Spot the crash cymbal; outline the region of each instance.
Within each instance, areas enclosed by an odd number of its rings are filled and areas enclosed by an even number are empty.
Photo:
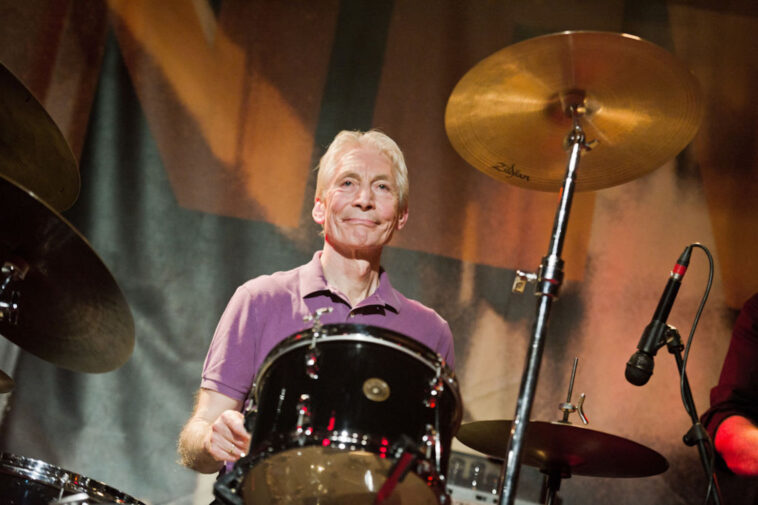
[[[15,388],[15,383],[11,377],[7,375],[4,371],[0,370],[0,394],[11,392]]]
[[[445,116],[445,127],[453,147],[471,165],[495,179],[530,189],[552,191],[560,189],[564,180],[569,154],[563,146],[573,124],[565,111],[575,104],[580,112],[580,121],[592,150],[583,152],[577,172],[576,190],[595,190],[627,182],[659,167],[677,155],[694,137],[703,115],[699,85],[688,69],[668,51],[635,36],[613,33],[580,31],[558,33],[530,39],[507,47],[486,58],[469,70],[456,85],[448,101]]]
[[[523,446],[522,460],[523,464],[535,467],[546,473],[559,472],[565,477],[577,475],[604,477],[642,477],[654,475],[664,472],[668,467],[666,459],[655,451],[637,443],[617,436],[566,424],[531,421],[527,426],[526,435]],[[504,459],[507,451],[507,444],[512,424],[511,420],[494,420],[473,422],[462,425],[456,436],[464,444],[476,450],[497,458]]]
[[[9,311],[0,321],[0,333],[23,349],[63,368],[81,372],[104,372],[117,368],[129,358],[134,345],[134,326],[131,314],[125,299],[111,274],[83,236],[49,206],[4,177],[0,175],[0,263],[6,271],[9,264],[16,266],[21,278],[14,280],[1,295],[6,307],[18,303],[16,314]]]
[[[38,101],[13,73],[0,64],[0,173],[16,183],[34,193],[54,209],[60,211],[70,208],[77,199],[80,188],[80,177],[77,162],[68,144],[52,119]]]

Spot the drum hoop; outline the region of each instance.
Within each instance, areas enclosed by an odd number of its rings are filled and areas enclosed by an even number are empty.
[[[0,452],[0,472],[24,478],[72,493],[84,492],[94,498],[101,498],[117,503],[144,505],[144,503],[103,483],[34,458],[30,458],[9,453]]]
[[[367,325],[349,324],[327,324],[321,328],[322,335],[316,339],[316,347],[323,343],[346,341],[357,341],[374,343],[398,350],[421,362],[434,372],[440,372],[440,376],[445,378],[447,389],[451,390],[460,404],[460,393],[458,389],[458,383],[454,373],[439,354],[433,351],[423,344],[389,329]],[[300,335],[312,330],[306,329],[291,335],[274,347],[267,356],[256,375],[254,391],[255,402],[259,401],[258,393],[266,373],[273,363],[283,356],[302,347],[311,345],[313,339]],[[383,336],[372,335],[371,331],[387,334]],[[418,350],[410,348],[412,346],[418,347]],[[406,346],[406,340],[412,343]]]

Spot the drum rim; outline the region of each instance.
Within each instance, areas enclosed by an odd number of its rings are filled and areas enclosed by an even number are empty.
[[[41,460],[6,452],[0,452],[0,473],[21,477],[43,484],[72,493],[86,493],[92,498],[98,498],[121,504],[145,505],[144,503],[104,483],[48,463]]]
[[[426,345],[398,332],[387,328],[363,324],[339,323],[323,324],[320,331],[322,335],[317,342],[362,341],[377,343],[400,351],[420,361],[430,369],[436,372],[441,371],[440,376],[445,379],[446,389],[452,390],[458,404],[462,404],[458,382],[454,372],[441,356]],[[313,328],[306,328],[289,336],[277,344],[267,355],[257,373],[252,391],[253,397],[257,404],[260,387],[267,371],[276,360],[285,355],[304,346],[310,345],[311,341],[310,335],[306,336],[302,334],[313,332]],[[386,334],[378,336],[371,331]]]

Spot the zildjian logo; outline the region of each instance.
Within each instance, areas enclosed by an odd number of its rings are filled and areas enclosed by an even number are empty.
[[[510,177],[516,177],[524,180],[528,182],[530,179],[529,175],[524,174],[515,168],[515,163],[512,163],[509,165],[503,162],[499,162],[496,164],[491,166],[491,168]]]

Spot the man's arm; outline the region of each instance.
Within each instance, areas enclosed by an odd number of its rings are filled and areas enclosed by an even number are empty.
[[[178,448],[182,464],[201,473],[211,473],[219,471],[225,462],[235,462],[249,449],[250,437],[244,427],[244,417],[240,410],[243,402],[217,392],[201,388],[198,393],[194,411],[180,434]]]
[[[738,475],[749,476],[758,476],[758,427],[747,418],[736,414],[725,419],[719,426],[715,436],[714,444],[716,449],[721,455],[730,470]]]

